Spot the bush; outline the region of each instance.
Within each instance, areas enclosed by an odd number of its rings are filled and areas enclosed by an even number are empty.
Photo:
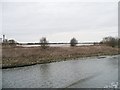
[[[100,43],[100,44],[104,44],[112,47],[116,47],[117,46],[118,48],[119,44],[119,40],[120,39],[116,38],[110,36],[108,37],[103,38],[103,39]]]
[[[120,49],[120,37],[118,40],[118,46]]]
[[[73,46],[77,46],[75,45],[79,42],[74,38],[73,37],[70,41],[70,45]]]
[[[43,49],[46,49],[48,46],[48,40],[47,42],[46,37],[42,37],[40,40],[40,44]]]

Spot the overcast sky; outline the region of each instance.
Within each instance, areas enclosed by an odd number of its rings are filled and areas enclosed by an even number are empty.
[[[45,0],[46,1],[32,2],[2,2],[2,4],[0,7],[0,12],[2,9],[2,34],[5,34],[7,39],[14,39],[19,42],[39,42],[40,37],[45,37],[47,38],[49,42],[69,42],[72,37],[75,37],[79,42],[98,41],[102,40],[103,37],[109,36],[113,36],[117,37],[118,33],[118,3],[116,2],[86,2],[70,1],[66,0],[66,2],[58,0],[52,2]]]

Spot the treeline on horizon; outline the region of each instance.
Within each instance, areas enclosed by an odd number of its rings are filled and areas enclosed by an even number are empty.
[[[24,45],[38,45],[43,43],[17,43],[15,44]],[[76,43],[79,44],[92,44],[96,43],[99,44],[99,42],[85,42],[83,43]],[[48,41],[48,44],[71,44],[69,43],[49,43]]]
[[[77,42],[79,41],[75,38],[72,38],[69,43],[63,43],[65,42],[61,43],[49,43],[46,38],[47,37],[42,37],[38,43],[19,43],[12,39],[12,40],[5,41],[5,43],[3,40],[2,45],[8,45],[6,44],[13,45],[39,45],[44,46],[44,47],[49,45],[52,44],[70,44],[72,46],[76,46],[77,44],[92,44],[97,45],[95,44],[105,45],[113,47],[119,47],[120,49],[120,38],[117,37],[117,38],[110,36],[106,37],[105,37],[99,42],[87,42],[81,43],[83,42],[79,43]]]

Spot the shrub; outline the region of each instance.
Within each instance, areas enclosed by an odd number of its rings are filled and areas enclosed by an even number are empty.
[[[120,39],[116,38],[110,36],[108,37],[103,38],[103,40],[99,43],[103,44],[113,47],[117,46],[118,48],[119,44],[118,46],[119,42],[118,44],[119,40]]]
[[[46,49],[48,46],[48,40],[47,42],[46,37],[42,37],[40,40],[40,44],[43,49]]]
[[[75,45],[79,42],[74,38],[73,37],[70,41],[70,45],[73,46],[77,46]]]

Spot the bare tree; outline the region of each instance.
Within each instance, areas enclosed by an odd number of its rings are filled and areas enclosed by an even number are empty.
[[[46,49],[48,46],[48,40],[47,42],[46,37],[42,37],[40,40],[40,44],[43,49]]]
[[[104,39],[100,42],[103,44],[114,47],[117,46],[118,46],[118,39],[110,36],[108,37],[102,38]]]
[[[120,38],[118,38],[118,48],[120,48]]]
[[[11,39],[12,40],[8,40],[9,45],[12,46],[16,46],[16,42],[17,43],[15,40]]]
[[[72,38],[70,41],[70,45],[73,46],[77,46],[75,45],[79,42],[75,39],[77,38]]]

